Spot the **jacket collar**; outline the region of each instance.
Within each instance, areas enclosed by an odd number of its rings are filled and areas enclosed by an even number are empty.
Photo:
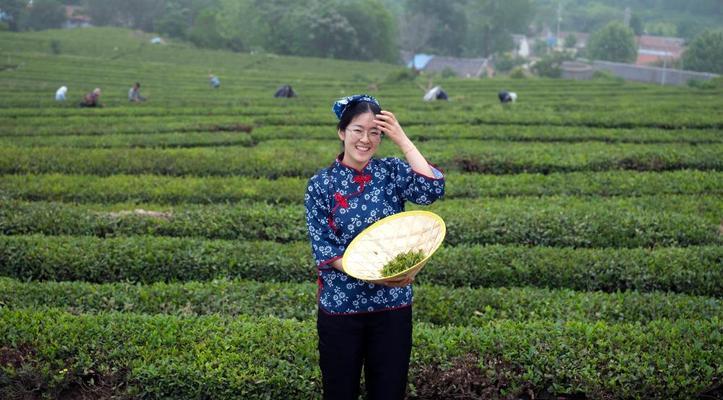
[[[347,164],[342,161],[343,159],[344,154],[343,152],[339,154],[335,160],[335,164],[336,164],[342,167],[350,169],[356,173],[359,174],[363,174],[363,172],[369,165],[372,159],[371,159],[360,169],[355,168]]]

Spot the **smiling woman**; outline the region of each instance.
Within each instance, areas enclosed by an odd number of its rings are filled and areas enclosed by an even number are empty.
[[[441,172],[431,166],[408,137],[392,113],[382,109],[376,99],[367,95],[355,95],[337,101],[332,108],[338,119],[337,133],[344,150],[328,168],[323,169],[309,180],[305,196],[306,220],[312,249],[318,272],[318,322],[320,362],[325,399],[357,399],[362,365],[365,372],[366,389],[370,399],[400,399],[404,397],[411,347],[412,325],[412,276],[375,284],[354,278],[344,272],[342,261],[345,250],[356,236],[378,220],[403,211],[407,200],[417,204],[430,204],[444,194],[445,181]],[[383,137],[387,137],[404,152],[406,161],[391,157],[380,159],[373,158]]]
[[[342,162],[357,169],[362,169],[376,151],[381,141],[382,134],[381,131],[375,122],[375,115],[379,114],[381,110],[378,104],[372,102],[362,101],[357,101],[347,106],[342,112],[337,128],[338,135],[343,145],[343,157]]]

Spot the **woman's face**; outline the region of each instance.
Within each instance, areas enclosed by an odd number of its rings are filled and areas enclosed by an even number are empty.
[[[338,134],[340,138],[344,143],[344,157],[342,161],[346,164],[357,169],[362,169],[376,152],[381,140],[382,132],[374,122],[374,113],[368,112],[355,116],[344,131],[339,130]]]

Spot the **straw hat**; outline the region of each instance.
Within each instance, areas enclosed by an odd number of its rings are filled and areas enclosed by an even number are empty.
[[[395,214],[380,220],[368,227],[355,237],[347,248],[342,259],[343,270],[349,275],[358,279],[373,283],[378,283],[416,275],[426,263],[433,253],[439,248],[446,234],[446,228],[443,220],[436,214],[426,211],[411,211]],[[411,251],[422,251],[425,256],[422,261],[402,272],[386,277],[382,277],[381,271],[385,264],[392,260],[399,254]]]

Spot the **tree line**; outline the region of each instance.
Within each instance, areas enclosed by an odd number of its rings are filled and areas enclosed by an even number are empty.
[[[398,61],[400,49],[454,56],[484,56],[513,48],[511,33],[525,33],[534,15],[533,0],[276,0],[78,0],[62,3],[58,0],[33,0],[30,7],[27,0],[0,0],[6,28],[15,31],[59,28],[65,20],[64,4],[82,5],[95,26],[113,25],[159,33],[190,41],[202,47],[223,48],[238,51],[264,51],[282,54],[393,62]]]
[[[690,40],[705,30],[721,28],[723,17],[723,2],[718,0],[555,0],[536,0],[537,12],[534,23],[536,25],[556,23],[558,7],[560,8],[561,30],[591,33],[601,29],[612,20],[622,20],[627,6],[631,11],[630,25],[638,35],[644,33],[661,36],[681,37]]]
[[[635,59],[637,51],[634,35],[642,34],[646,25],[640,15],[648,19],[651,12],[703,13],[719,17],[723,11],[723,3],[719,0],[693,0],[686,2],[666,0],[335,0],[71,0],[62,3],[83,6],[83,11],[97,26],[110,25],[155,32],[189,41],[201,47],[248,52],[269,52],[278,54],[389,62],[399,62],[399,49],[415,53],[424,52],[440,55],[471,57],[487,57],[514,49],[512,33],[532,34],[553,28],[559,7],[562,29],[592,32],[588,54],[589,58],[628,62]],[[0,0],[0,17],[8,29],[18,31],[60,27],[65,20],[65,9],[59,0]],[[684,60],[685,68],[721,73],[721,32],[704,32],[691,42],[693,51]],[[636,10],[630,15],[628,27],[620,24],[625,5]]]

